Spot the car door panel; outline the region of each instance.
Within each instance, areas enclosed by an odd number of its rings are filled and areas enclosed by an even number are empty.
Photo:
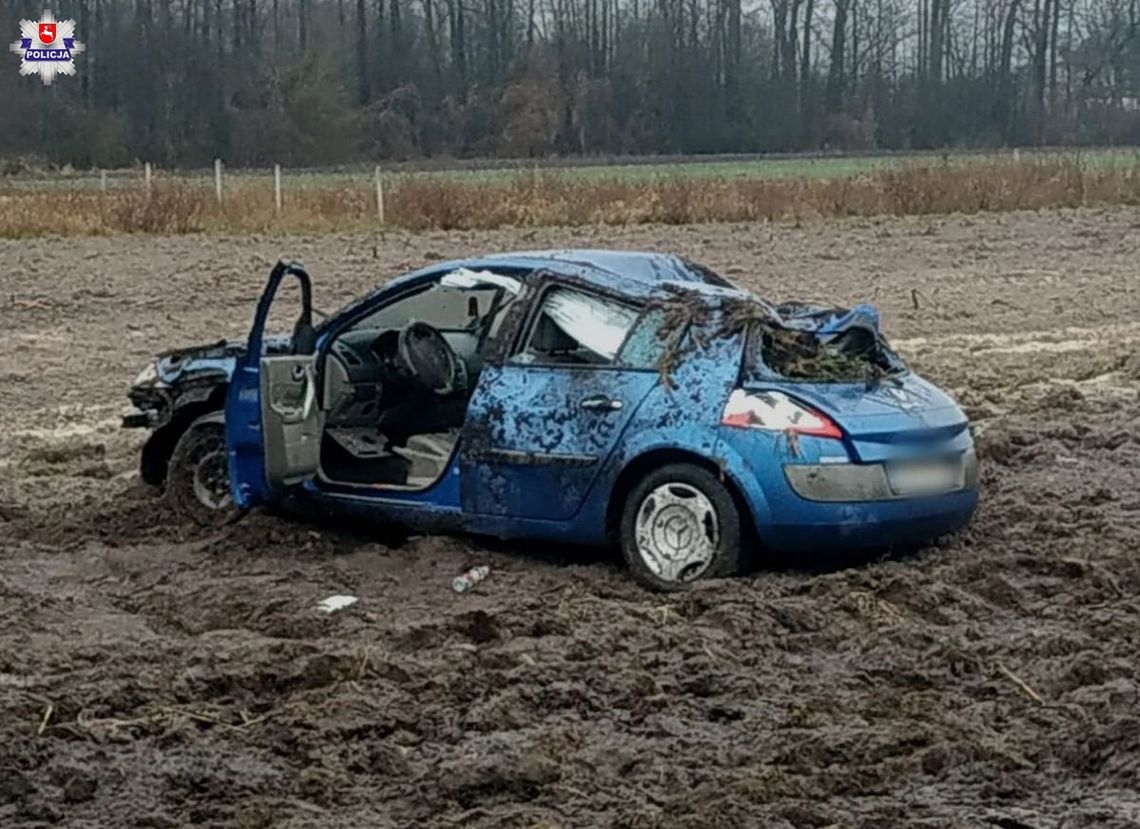
[[[320,444],[323,427],[323,413],[316,400],[315,357],[308,355],[282,355],[263,358],[260,364],[261,408],[266,481],[271,488],[278,489],[294,485],[317,473],[320,459]]]
[[[578,511],[641,401],[658,381],[657,373],[606,367],[551,367],[508,365],[486,369],[469,405],[461,452],[461,499],[465,512],[545,520],[568,520]]]
[[[301,266],[279,262],[272,271],[256,310],[245,352],[240,358],[230,381],[225,406],[225,427],[232,498],[239,508],[247,508],[271,499],[285,488],[301,482],[317,470],[312,454],[319,451],[321,407],[317,404],[310,279]],[[266,322],[279,285],[286,276],[296,277],[301,287],[302,308],[290,342],[291,354],[266,354],[264,348]]]

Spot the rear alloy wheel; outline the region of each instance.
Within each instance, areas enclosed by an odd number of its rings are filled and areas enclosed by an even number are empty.
[[[237,514],[231,495],[224,425],[208,415],[193,422],[178,440],[170,459],[167,472],[165,499],[179,515],[204,527],[215,527],[224,524]]]
[[[715,577],[736,574],[741,560],[742,530],[740,513],[727,487],[712,473],[693,464],[679,463],[665,466],[650,473],[633,488],[624,506],[620,528],[622,552],[633,576],[645,586],[659,590],[677,590],[703,577]]]

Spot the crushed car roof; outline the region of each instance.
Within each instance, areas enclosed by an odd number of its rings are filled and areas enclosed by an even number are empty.
[[[729,292],[735,294],[744,292],[706,268],[669,254],[647,252],[581,249],[507,252],[435,264],[416,273],[412,277],[449,268],[512,268],[530,270],[543,270],[568,278],[577,279],[614,291],[635,296],[648,296],[662,293],[668,284],[682,285],[691,290],[715,293]]]
[[[697,282],[717,284],[708,272],[703,272],[675,255],[649,252],[588,249],[566,249],[498,254],[490,259],[504,259],[549,260],[553,262],[584,266],[654,285],[664,282]]]

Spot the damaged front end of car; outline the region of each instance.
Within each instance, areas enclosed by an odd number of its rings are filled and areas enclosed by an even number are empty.
[[[122,416],[122,428],[144,428],[153,430],[142,451],[140,471],[143,481],[155,486],[163,486],[171,453],[183,431],[198,417],[223,410],[226,391],[238,361],[247,352],[246,342],[239,340],[221,340],[215,343],[181,348],[162,352],[140,372],[127,393],[134,410]],[[266,342],[266,352],[276,353],[289,349],[289,337],[279,337]]]
[[[218,386],[228,383],[237,357],[244,353],[246,344],[239,342],[222,341],[213,344],[183,348],[161,353],[139,373],[128,392],[128,396],[136,411],[123,417],[123,428],[159,428],[167,424],[182,407],[207,400]]]

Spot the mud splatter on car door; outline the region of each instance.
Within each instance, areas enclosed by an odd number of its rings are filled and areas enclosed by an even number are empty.
[[[575,514],[647,392],[659,381],[656,373],[611,369],[590,370],[509,365],[487,371],[468,409],[468,428],[477,439],[466,441],[461,470],[461,498],[465,512],[505,515],[521,518],[564,520]]]
[[[468,409],[462,463],[461,497],[465,513],[508,515],[521,519],[567,520],[577,512],[641,402],[658,381],[657,371],[626,366],[617,357],[639,318],[637,309],[580,291],[554,287],[544,293],[518,349],[500,366],[486,369]]]

